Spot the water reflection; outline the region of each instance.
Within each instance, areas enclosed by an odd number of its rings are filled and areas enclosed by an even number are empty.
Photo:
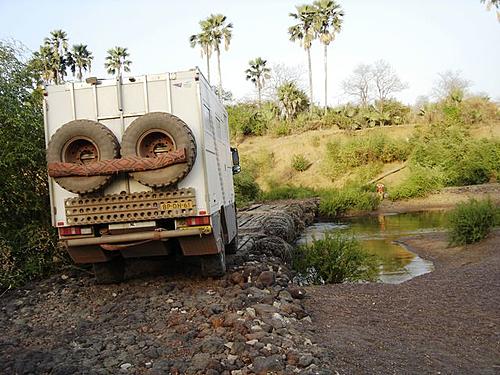
[[[313,238],[321,239],[326,231],[337,230],[352,234],[359,239],[366,250],[378,256],[381,261],[381,267],[379,281],[386,283],[400,283],[433,270],[432,262],[421,258],[395,241],[401,237],[442,230],[445,223],[445,215],[441,212],[418,212],[420,213],[390,214],[344,219],[338,222],[323,222],[317,223],[307,228],[302,237],[298,240],[298,244],[312,241]]]

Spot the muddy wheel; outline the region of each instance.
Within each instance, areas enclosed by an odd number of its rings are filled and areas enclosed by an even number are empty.
[[[107,262],[99,263],[94,263],[93,268],[97,284],[109,284],[122,282],[124,280],[125,268],[125,263],[123,257],[116,257],[111,260]]]
[[[208,277],[222,277],[226,272],[225,250],[220,252],[220,253],[212,255],[208,255],[200,256],[201,262],[201,271],[203,276]]]
[[[74,120],[63,125],[52,137],[48,145],[47,152],[47,162],[64,162],[80,164],[88,164],[96,161],[113,159],[119,157],[119,144],[113,133],[105,126],[97,122],[89,120]],[[108,175],[104,176],[84,176],[58,177],[54,180],[63,188],[74,193],[81,194],[88,193],[99,189],[103,187],[111,181],[112,176]]]
[[[130,173],[133,178],[142,184],[153,187],[161,187],[175,184],[187,175],[191,169],[195,161],[196,155],[196,144],[192,133],[186,123],[177,117],[168,113],[154,112],[142,116],[133,121],[124,133],[122,141],[122,156],[138,156],[148,158],[154,158],[171,151],[184,148],[186,152],[186,162],[169,166],[155,170],[136,172]]]
[[[236,254],[238,249],[238,235],[236,235],[231,242],[225,245],[225,252],[228,254]]]

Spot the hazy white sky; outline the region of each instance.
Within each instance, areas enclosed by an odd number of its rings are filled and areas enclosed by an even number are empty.
[[[229,51],[222,53],[223,85],[237,97],[252,96],[254,88],[251,83],[245,80],[244,73],[249,60],[258,56],[267,59],[269,63],[306,64],[306,55],[299,45],[288,41],[287,29],[294,21],[287,15],[294,10],[294,6],[305,2],[298,0],[208,0],[162,1],[102,0],[70,1],[0,0],[0,39],[15,38],[35,51],[51,30],[62,28],[67,32],[71,43],[85,43],[94,54],[93,75],[105,77],[104,60],[106,49],[117,45],[128,47],[133,61],[131,75],[189,69],[197,64],[204,72],[205,66],[198,49],[189,48],[188,37],[199,30],[198,21],[213,13],[224,13],[234,25],[233,38]],[[493,11],[488,12],[478,0],[339,0],[346,13],[343,29],[329,49],[329,105],[346,100],[342,95],[340,84],[359,63],[370,63],[378,59],[384,59],[390,63],[410,88],[397,96],[405,102],[412,103],[416,97],[430,92],[437,73],[448,69],[461,70],[464,77],[473,82],[472,91],[487,92],[492,98],[500,98],[500,25]],[[315,98],[323,98],[323,69],[322,50],[317,42],[313,47],[313,66]],[[212,62],[212,73],[216,72],[215,57]]]

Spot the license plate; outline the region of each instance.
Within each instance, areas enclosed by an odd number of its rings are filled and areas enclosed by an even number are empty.
[[[160,210],[166,211],[164,210],[184,209],[189,209],[193,208],[193,204],[190,200],[185,202],[175,202],[161,203],[159,207],[160,207]]]

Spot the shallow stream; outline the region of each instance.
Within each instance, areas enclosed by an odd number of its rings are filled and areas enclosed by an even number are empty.
[[[443,230],[445,222],[445,213],[432,211],[434,212],[424,212],[397,214],[389,214],[341,219],[335,222],[319,222],[307,227],[298,241],[299,244],[310,242],[315,238],[319,239],[323,237],[325,232],[332,231],[339,231],[350,233],[358,239],[366,250],[378,256],[381,263],[379,278],[379,282],[396,284],[401,283],[415,277],[433,271],[433,263],[421,258],[403,245],[396,242],[399,238],[417,234],[433,232]]]

